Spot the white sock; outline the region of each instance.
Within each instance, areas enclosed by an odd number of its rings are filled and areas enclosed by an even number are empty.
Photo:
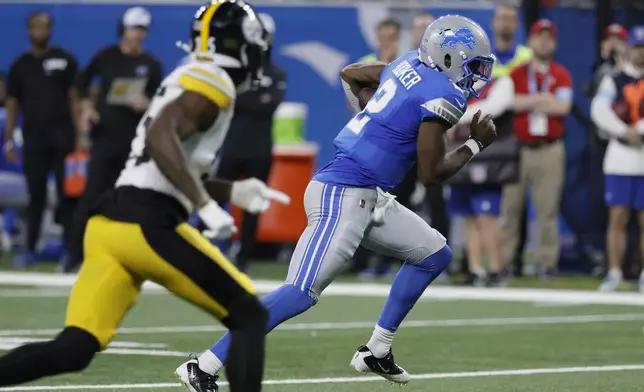
[[[376,358],[381,358],[387,355],[391,347],[392,341],[395,333],[376,325],[373,332],[372,336],[367,344],[367,348],[371,351]]]
[[[198,364],[200,369],[205,372],[209,374],[214,376],[220,371],[223,366],[222,362],[219,359],[216,355],[209,350],[206,350],[198,359]]]
[[[486,270],[480,267],[474,267],[476,268],[472,268],[472,273],[478,277],[480,278],[484,278],[488,275],[487,274]]]
[[[621,269],[615,268],[611,268],[608,273],[608,276],[614,279],[620,280],[621,282],[622,278],[622,273]]]

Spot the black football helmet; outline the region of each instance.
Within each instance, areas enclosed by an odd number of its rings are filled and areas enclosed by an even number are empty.
[[[253,84],[258,82],[261,78],[268,47],[265,31],[253,8],[242,0],[211,0],[196,12],[191,28],[191,51],[196,57],[209,58],[227,71],[237,86],[241,85],[249,81]]]

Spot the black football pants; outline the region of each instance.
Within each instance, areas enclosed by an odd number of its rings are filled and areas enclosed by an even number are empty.
[[[23,153],[23,167],[29,195],[29,201],[27,209],[27,229],[26,250],[34,252],[40,236],[43,215],[47,202],[47,186],[50,173],[54,172],[58,203],[55,220],[64,227],[63,241],[68,247],[70,239],[70,230],[71,218],[76,200],[67,198],[64,193],[65,159],[70,150],[42,146],[32,147],[26,144]]]
[[[256,178],[267,183],[272,164],[272,155],[267,155],[263,157],[244,158],[236,157],[232,155],[223,155],[216,169],[216,174],[217,178],[233,181],[243,178]],[[236,259],[236,266],[243,272],[247,272],[249,265],[249,260],[256,242],[259,215],[256,215],[244,212],[241,228],[241,245],[239,253]]]

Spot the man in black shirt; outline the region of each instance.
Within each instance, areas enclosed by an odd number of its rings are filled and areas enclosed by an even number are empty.
[[[27,19],[28,32],[32,48],[16,59],[11,67],[8,78],[6,110],[6,130],[3,148],[8,160],[15,164],[18,160],[15,147],[14,136],[18,114],[22,113],[23,165],[30,199],[27,211],[27,239],[25,251],[14,263],[16,267],[25,267],[36,261],[34,253],[40,232],[42,217],[46,202],[48,173],[54,171],[59,200],[59,220],[64,226],[66,243],[68,243],[69,226],[73,203],[63,195],[64,163],[66,155],[73,151],[75,142],[74,120],[78,111],[78,104],[74,84],[77,68],[77,64],[72,54],[59,47],[53,47],[49,45],[52,21],[51,16],[44,12],[33,12]]]
[[[82,99],[82,121],[86,129],[91,129],[90,135],[92,144],[87,183],[84,194],[75,213],[69,261],[66,270],[73,270],[82,261],[82,243],[89,210],[103,192],[113,186],[128,157],[131,142],[135,135],[137,126],[149,103],[162,80],[162,72],[161,63],[152,55],[144,51],[143,43],[152,21],[150,13],[142,7],[132,7],[125,12],[119,24],[120,43],[103,49],[94,56],[79,78],[78,88]],[[88,96],[89,86],[95,77],[100,78],[97,111]]]
[[[216,168],[216,177],[233,181],[243,177],[249,178],[254,177],[262,181],[266,182],[269,176],[272,163],[272,150],[273,146],[272,131],[273,116],[277,108],[284,98],[286,90],[286,73],[271,60],[271,47],[267,52],[268,59],[264,69],[264,75],[258,88],[239,95],[236,100],[234,116],[221,151],[220,161]],[[255,241],[258,222],[258,215],[244,213],[241,231],[241,246],[236,259],[237,267],[245,273],[248,269],[248,263]],[[275,28],[273,19],[268,14],[260,14],[259,16],[268,34],[268,43],[272,42]]]

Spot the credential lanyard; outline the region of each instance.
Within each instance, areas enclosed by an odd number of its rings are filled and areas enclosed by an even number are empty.
[[[531,136],[543,137],[548,135],[548,118],[546,113],[534,111],[529,114],[529,132]],[[537,83],[537,75],[534,66],[530,65],[527,67],[528,75],[528,88],[530,95],[544,93],[548,93],[553,80],[550,71],[544,75],[543,82],[540,89]]]

